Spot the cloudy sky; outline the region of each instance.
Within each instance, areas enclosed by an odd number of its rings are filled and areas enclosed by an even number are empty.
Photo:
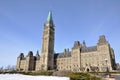
[[[116,62],[120,62],[120,0],[0,0],[0,66],[12,65],[16,65],[16,60],[19,54],[22,52],[26,55],[27,55],[28,51],[33,51],[35,56],[37,50],[41,51],[42,36],[43,26],[47,18],[49,10],[51,10],[53,15],[53,18],[55,26],[55,52],[63,52],[64,48],[69,48],[71,49],[75,40],[79,40],[82,43],[84,39],[88,47],[89,46],[93,46],[97,44],[99,36],[101,35],[105,35],[112,48],[114,49],[116,60]]]

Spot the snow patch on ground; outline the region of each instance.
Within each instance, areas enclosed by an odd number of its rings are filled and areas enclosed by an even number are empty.
[[[28,75],[16,74],[0,74],[0,80],[69,80],[71,79],[67,77],[63,77],[49,76],[32,76]]]

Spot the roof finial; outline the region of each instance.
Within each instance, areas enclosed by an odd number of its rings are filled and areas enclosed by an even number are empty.
[[[83,40],[83,44],[85,44],[85,40]]]

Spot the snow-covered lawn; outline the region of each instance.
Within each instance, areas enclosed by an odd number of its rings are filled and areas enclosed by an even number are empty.
[[[16,74],[0,74],[0,80],[71,80],[67,77],[63,77],[49,76],[32,76],[28,75]]]

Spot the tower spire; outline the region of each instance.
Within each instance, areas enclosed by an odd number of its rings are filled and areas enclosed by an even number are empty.
[[[53,22],[52,17],[52,13],[50,10],[46,21],[46,22],[44,26],[43,36],[42,41],[42,47],[41,54],[42,52],[41,59],[41,63],[42,61],[41,66],[44,66],[44,70],[52,70],[54,67],[54,29],[55,31]]]
[[[49,23],[53,22],[52,17],[52,11],[49,11],[47,19],[47,21],[45,22]]]
[[[45,25],[50,27],[54,27],[54,25],[52,17],[52,13],[53,12],[49,11],[47,19]]]

